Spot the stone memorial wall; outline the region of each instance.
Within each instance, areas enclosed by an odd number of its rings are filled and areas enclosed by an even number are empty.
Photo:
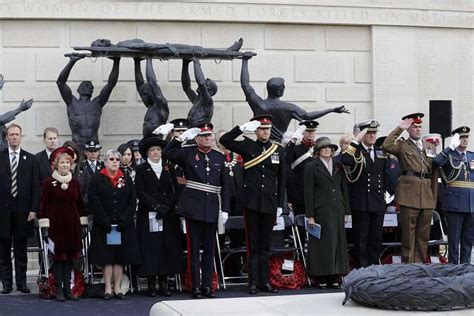
[[[0,73],[4,74],[7,81],[1,93],[0,114],[13,108],[23,99],[35,98],[33,109],[18,115],[17,123],[25,127],[24,147],[34,151],[42,148],[41,133],[46,126],[57,126],[64,141],[70,134],[65,107],[55,82],[68,59],[63,55],[72,51],[72,46],[89,46],[94,39],[107,38],[114,42],[135,38],[157,43],[183,43],[224,49],[240,37],[244,38],[243,51],[252,50],[258,53],[249,63],[251,82],[261,96],[266,96],[265,83],[270,77],[279,76],[286,78],[286,90],[283,100],[293,102],[310,111],[344,105],[351,111],[350,115],[329,114],[320,120],[319,133],[327,135],[337,141],[340,135],[350,131],[355,122],[374,117],[380,119],[382,133],[387,133],[397,124],[402,114],[418,110],[427,112],[429,100],[453,100],[453,126],[472,123],[474,117],[472,91],[474,7],[471,1],[400,1],[364,0],[255,0],[242,2],[226,0],[214,1],[90,1],[46,0],[38,1],[0,0]],[[111,148],[128,139],[141,137],[143,118],[146,109],[136,92],[132,59],[122,59],[118,84],[104,110],[99,136],[105,148]],[[216,80],[219,89],[215,97],[214,122],[217,128],[228,129],[252,117],[239,83],[241,61],[202,61],[205,75]],[[180,84],[181,61],[153,61],[157,77],[170,106],[170,119],[187,115],[190,106]],[[107,80],[112,64],[112,60],[87,58],[79,61],[73,69],[68,82],[75,94],[80,80],[93,80],[95,97]]]

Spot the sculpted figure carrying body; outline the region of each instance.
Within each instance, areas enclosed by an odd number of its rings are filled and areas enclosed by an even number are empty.
[[[70,60],[60,74],[57,80],[57,85],[63,99],[67,106],[67,111],[69,123],[72,133],[72,140],[82,148],[87,141],[99,142],[98,135],[98,130],[100,126],[100,121],[102,113],[102,109],[106,104],[118,80],[119,70],[119,64],[120,58],[113,58],[114,63],[106,85],[102,89],[99,95],[92,99],[94,87],[91,81],[82,81],[78,88],[79,98],[74,97],[71,90],[67,83],[70,72],[77,61],[85,57],[80,54],[69,54]]]

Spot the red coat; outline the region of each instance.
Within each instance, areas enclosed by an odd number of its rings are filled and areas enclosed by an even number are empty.
[[[50,239],[54,242],[55,252],[53,256],[53,260],[71,260],[79,258],[82,247],[80,217],[84,212],[84,207],[79,182],[73,178],[69,184],[68,189],[65,190],[61,189],[61,183],[50,176],[43,184],[41,193],[40,210],[40,218],[49,218],[50,222],[50,227],[48,231]]]

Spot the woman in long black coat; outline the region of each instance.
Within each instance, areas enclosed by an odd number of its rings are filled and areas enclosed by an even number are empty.
[[[304,181],[304,191],[306,215],[310,226],[317,224],[321,225],[321,236],[319,240],[309,235],[309,245],[307,273],[317,277],[320,287],[330,286],[339,287],[341,276],[349,273],[349,267],[345,228],[345,216],[350,214],[347,183],[341,163],[331,157],[337,149],[337,145],[332,144],[328,137],[321,137],[316,141],[317,147],[315,151],[319,157],[305,166]]]
[[[113,275],[115,296],[120,299],[124,299],[124,293],[120,292],[122,274],[124,265],[134,265],[140,263],[140,256],[134,222],[134,216],[136,209],[136,196],[133,182],[129,176],[123,174],[119,168],[121,156],[117,150],[109,150],[104,157],[105,168],[93,176],[88,191],[90,209],[94,216],[91,234],[91,242],[89,254],[90,258],[90,263],[102,266],[105,282],[105,290],[104,299],[110,299],[112,295],[112,287],[111,280]],[[117,245],[107,244],[107,233],[111,232],[113,225],[117,225],[115,229],[121,233],[121,243]]]
[[[182,273],[184,269],[183,256],[180,239],[181,233],[179,216],[175,212],[176,199],[174,178],[170,172],[170,168],[161,157],[161,150],[167,143],[154,135],[143,139],[139,145],[141,154],[146,161],[137,167],[135,179],[135,183],[138,200],[137,230],[142,263],[138,270],[139,275],[148,277],[148,290],[150,296],[156,296],[156,275],[159,279],[159,295],[168,296],[172,295],[168,289],[168,276]],[[158,221],[160,227],[150,228],[150,221]]]

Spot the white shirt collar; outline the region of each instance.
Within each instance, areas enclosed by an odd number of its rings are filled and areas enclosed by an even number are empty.
[[[368,151],[369,148],[371,148],[373,151],[374,147],[373,146],[369,147],[370,146],[366,146],[363,142],[362,144],[366,151]]]
[[[329,173],[332,175],[333,164],[333,160],[332,157],[327,161],[324,159],[320,157],[320,159],[326,167]]]
[[[12,147],[8,147],[9,154],[11,157],[11,155],[14,151],[10,148]],[[21,148],[19,148],[15,151],[17,155],[20,153]]]
[[[45,151],[47,155],[48,159],[50,158],[52,151],[51,152],[47,149],[45,149]]]

